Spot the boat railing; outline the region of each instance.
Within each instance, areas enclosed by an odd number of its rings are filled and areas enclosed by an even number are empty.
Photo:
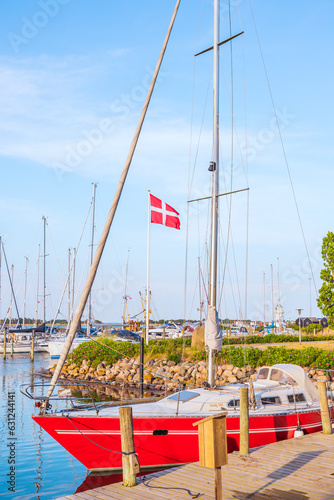
[[[55,386],[58,390],[58,395],[54,395],[49,398],[42,394],[38,395],[35,393],[37,388],[41,388],[41,392],[49,386],[44,383],[37,383],[23,384],[19,387],[22,394],[35,402],[35,407],[40,408],[40,412],[43,413],[49,409],[51,412],[53,406],[50,402],[55,402],[62,403],[57,406],[57,410],[61,411],[61,407],[65,405],[68,410],[68,403],[72,409],[78,409],[92,407],[98,415],[99,409],[99,404],[95,401],[89,385],[83,382],[67,381],[59,380]],[[74,395],[73,396],[71,388],[79,388],[83,387],[87,391],[85,399]],[[65,390],[70,389],[68,393]]]
[[[58,395],[53,395],[48,398],[42,393],[44,388],[48,389],[48,385],[44,383],[35,383],[23,384],[19,387],[22,394],[35,402],[35,408],[39,408],[40,414],[45,414],[47,411],[52,413],[73,410],[95,410],[97,415],[102,408],[108,407],[139,404],[138,403],[157,401],[165,397],[165,394],[157,396],[132,399],[124,399],[122,393],[122,398],[108,401],[97,401],[94,397],[94,387],[89,384],[82,381],[76,381],[58,380],[55,389],[58,388]],[[81,397],[71,392],[74,387],[79,393],[85,391],[85,396]],[[36,394],[38,388],[41,388],[41,395]]]

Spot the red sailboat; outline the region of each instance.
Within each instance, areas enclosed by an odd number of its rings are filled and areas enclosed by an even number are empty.
[[[219,167],[218,74],[219,24],[219,0],[214,0],[214,87],[213,91],[214,101],[213,159],[209,169],[212,175],[211,218],[211,267],[208,315],[206,326],[206,343],[209,353],[208,380],[209,388],[180,391],[157,402],[133,404],[134,445],[141,467],[154,468],[160,466],[175,465],[198,460],[198,441],[197,430],[192,424],[200,419],[222,411],[228,411],[227,420],[228,452],[239,449],[239,395],[240,385],[236,384],[214,389],[214,373],[213,366],[215,353],[221,349],[221,337],[216,306],[217,260],[218,173]],[[89,273],[88,279],[47,394],[42,403],[40,415],[32,418],[70,453],[91,470],[117,469],[121,467],[121,445],[120,426],[117,407],[81,408],[50,413],[49,401],[74,337],[90,291],[128,171],[146,111],[179,4],[178,0],[146,102],[116,193],[108,218]],[[250,437],[250,448],[293,437],[296,430],[309,433],[321,430],[321,420],[317,390],[302,368],[294,365],[276,365],[260,369],[255,382],[249,421]]]
[[[239,449],[239,398],[240,384],[232,384],[218,389],[197,389],[178,392],[159,401],[132,405],[135,450],[138,455],[141,468],[150,468],[182,464],[198,460],[198,432],[193,423],[212,414],[227,411],[227,441],[229,453]],[[296,429],[311,433],[322,429],[320,410],[317,390],[302,368],[295,365],[282,364],[261,368],[254,383],[254,396],[253,406],[249,412],[249,439],[251,448],[294,437]],[[69,452],[90,470],[99,470],[118,469],[122,467],[120,426],[117,407],[108,407],[95,410],[91,408],[65,411],[33,417],[35,421]],[[334,408],[330,416],[334,417]]]

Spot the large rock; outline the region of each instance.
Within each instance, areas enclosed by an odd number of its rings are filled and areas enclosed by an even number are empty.
[[[85,369],[87,372],[89,368],[89,366],[86,360],[84,359],[81,364],[81,369]]]

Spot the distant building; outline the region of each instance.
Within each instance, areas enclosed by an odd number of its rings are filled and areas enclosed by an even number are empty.
[[[320,318],[321,319],[314,317],[301,317],[296,319],[295,323],[299,326],[299,319],[300,321],[300,326],[302,327],[306,327],[310,325],[311,324],[322,324],[320,325],[324,328],[328,327],[328,321],[326,317]]]

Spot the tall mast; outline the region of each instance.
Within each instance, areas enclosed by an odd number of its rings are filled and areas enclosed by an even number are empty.
[[[198,269],[199,279],[199,304],[200,322],[200,326],[202,323],[202,306],[201,289],[201,272],[200,257],[198,257],[198,265],[199,271]]]
[[[146,343],[148,346],[149,340],[149,321],[150,312],[149,285],[149,274],[150,252],[150,232],[151,214],[150,191],[149,189],[148,192],[148,218],[147,241],[147,265],[146,288]]]
[[[73,266],[72,264],[73,269],[72,286],[72,292],[71,311],[71,320],[72,320],[74,312],[74,304],[75,286],[75,276],[76,258],[76,248],[73,248]]]
[[[217,232],[218,200],[218,190],[219,154],[219,95],[218,91],[219,85],[219,49],[218,45],[219,41],[219,0],[214,0],[214,57],[213,80],[213,163],[211,164],[212,174],[212,191],[211,224],[211,252],[210,275],[210,293],[209,302],[211,306],[216,306],[217,263]]]
[[[271,292],[272,310],[272,320],[274,323],[274,296],[273,289],[274,291],[273,278],[273,266],[271,263]]]
[[[0,319],[2,315],[2,296],[1,279],[1,275],[2,257],[2,239],[0,235]]]
[[[12,263],[11,270],[11,288],[10,305],[10,319],[9,323],[11,327],[12,324],[12,314],[13,296],[13,284],[14,270],[14,266]]]
[[[277,296],[278,306],[280,303],[280,294],[279,277],[279,258],[277,258]]]
[[[24,300],[23,317],[23,328],[25,328],[26,307],[26,301],[27,283],[27,266],[29,261],[28,257],[25,257],[25,272],[24,289]]]
[[[69,327],[71,315],[71,279],[70,275],[71,269],[71,250],[69,247],[68,252],[68,286],[67,290],[68,302],[68,329]]]
[[[263,307],[264,308],[263,311],[263,317],[264,327],[265,325],[265,273],[263,273],[263,288],[264,292]]]
[[[91,267],[93,260],[93,256],[94,252],[93,251],[94,239],[95,217],[95,194],[97,185],[95,182],[93,185],[92,210],[92,215],[91,236],[91,242],[90,263],[90,267]],[[88,314],[87,329],[87,333],[90,334],[91,320],[91,291],[88,298]]]
[[[40,245],[38,245],[38,250],[37,269],[37,276],[36,295],[36,328],[38,325],[38,316],[39,292],[39,270],[40,252]]]
[[[129,255],[130,249],[128,249],[127,259],[126,266],[125,278],[124,295],[123,299],[124,303],[123,316],[123,325],[125,325],[126,319],[126,314],[129,316],[127,304],[128,299],[127,292],[127,285],[128,269]]]
[[[210,168],[212,172],[211,231],[211,252],[210,275],[209,302],[209,306],[216,308],[217,268],[217,251],[218,241],[217,237],[218,217],[218,201],[219,173],[219,45],[219,0],[214,0],[214,36],[213,55],[214,59],[213,64],[213,159]],[[214,382],[214,351],[210,346],[208,359],[209,363],[208,370],[208,382],[211,387]]]
[[[45,216],[42,217],[43,223],[43,325],[46,321],[46,274],[45,276],[46,267],[45,263],[46,259],[46,220]]]

